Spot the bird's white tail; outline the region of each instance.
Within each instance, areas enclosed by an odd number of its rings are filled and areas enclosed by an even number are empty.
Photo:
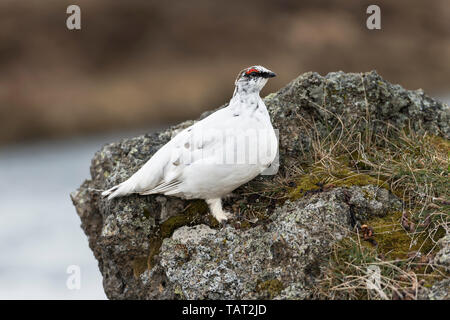
[[[110,200],[116,197],[123,196],[128,194],[131,193],[127,184],[123,183],[121,183],[103,192],[102,191],[102,196],[108,196],[109,201]]]

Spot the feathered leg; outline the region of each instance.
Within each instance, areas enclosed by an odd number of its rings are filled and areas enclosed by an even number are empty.
[[[220,198],[217,198],[213,199],[207,199],[206,202],[208,205],[210,209],[211,213],[219,223],[220,223],[227,220],[233,216],[230,213],[223,211],[221,200]]]

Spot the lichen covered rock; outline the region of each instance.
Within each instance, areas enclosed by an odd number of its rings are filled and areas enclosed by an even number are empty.
[[[438,244],[440,248],[440,249],[436,255],[434,261],[435,263],[444,267],[448,270],[450,270],[450,233],[447,233],[444,237],[439,240]]]
[[[229,225],[217,231],[203,225],[192,227],[183,227],[177,230],[171,238],[165,239],[161,248],[159,265],[167,276],[167,280],[174,284],[186,299],[261,299],[282,297],[292,299],[306,298],[307,292],[306,288],[310,287],[320,272],[320,266],[325,262],[332,243],[345,237],[351,228],[352,220],[352,206],[356,205],[361,208],[377,207],[387,212],[391,204],[387,202],[381,202],[360,197],[356,200],[354,196],[361,193],[360,187],[350,189],[338,188],[293,202],[287,202],[273,212],[266,224],[245,230],[238,230]],[[352,204],[348,203],[348,197],[355,199]],[[151,274],[151,269],[146,273]]]
[[[320,265],[334,240],[344,237],[352,226],[371,217],[384,215],[400,202],[387,190],[370,184],[370,180],[356,186],[342,184],[330,190],[320,190],[285,203],[274,203],[258,222],[246,222],[247,228],[239,228],[233,224],[220,228],[210,216],[203,201],[190,201],[158,195],[144,196],[133,195],[109,201],[101,197],[98,190],[104,190],[125,180],[135,172],[162,146],[177,132],[193,123],[189,121],[163,131],[105,145],[92,159],[91,176],[71,196],[92,250],[98,261],[106,294],[110,299],[235,298],[265,298],[286,299],[311,297],[310,287],[318,275]],[[351,123],[359,131],[385,132],[390,128],[411,128],[417,131],[425,131],[449,138],[450,108],[430,98],[421,91],[409,91],[387,82],[374,72],[359,74],[336,72],[323,77],[315,73],[305,73],[277,92],[264,98],[275,128],[279,129],[280,149],[280,166],[279,175],[288,176],[299,154],[310,152],[312,141],[302,128],[313,122],[319,134]],[[249,197],[238,190],[229,203],[239,203]],[[274,175],[255,179],[261,181],[273,179]]]

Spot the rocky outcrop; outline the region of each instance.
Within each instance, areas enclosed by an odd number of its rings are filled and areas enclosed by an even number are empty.
[[[282,204],[273,203],[262,219],[219,227],[209,215],[203,201],[189,201],[163,196],[130,196],[109,201],[102,198],[97,190],[106,189],[123,181],[136,171],[179,130],[193,123],[189,121],[159,133],[149,134],[106,145],[94,155],[91,166],[91,178],[85,181],[71,196],[92,250],[98,262],[107,296],[113,299],[170,299],[177,298],[198,299],[202,298],[231,299],[273,298],[278,299],[311,298],[310,286],[318,275],[332,244],[346,235],[353,225],[363,217],[382,216],[391,208],[399,207],[399,201],[385,189],[368,186],[338,187]],[[274,126],[280,133],[280,174],[287,175],[298,154],[308,152],[311,147],[311,136],[302,131],[306,123],[314,123],[319,134],[351,123],[359,130],[385,131],[407,126],[419,132],[423,130],[449,138],[450,111],[448,106],[430,98],[421,91],[409,91],[385,81],[376,73],[348,74],[337,72],[323,77],[315,73],[305,73],[277,92],[265,98]],[[232,199],[224,204],[232,207],[249,197],[238,190]],[[273,179],[273,175],[255,179],[260,181]]]
[[[260,299],[275,298],[296,299],[309,297],[310,293],[307,289],[314,283],[314,278],[320,274],[319,268],[325,262],[332,243],[345,237],[351,228],[351,206],[354,205],[386,212],[393,207],[399,207],[399,203],[393,199],[383,202],[377,201],[388,194],[387,190],[381,188],[379,197],[371,201],[364,198],[364,189],[377,193],[371,185],[365,188],[353,187],[347,190],[338,188],[293,202],[287,202],[272,213],[267,224],[261,225],[242,231],[229,225],[217,231],[204,225],[189,227],[183,227],[175,231],[171,238],[165,239],[161,248],[159,265],[166,275],[168,281],[176,285],[184,298],[191,299]],[[140,278],[145,279],[152,277],[152,270],[147,270]]]

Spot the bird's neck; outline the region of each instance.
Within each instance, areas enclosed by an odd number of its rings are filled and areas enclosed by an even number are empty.
[[[233,97],[237,95],[242,96],[240,97],[249,96],[255,96],[259,97],[259,95],[261,88],[257,87],[259,86],[244,84],[237,84],[234,91]]]
[[[261,99],[259,95],[259,91],[251,91],[253,92],[247,91],[245,91],[239,90],[237,86],[236,89],[230,102],[230,104],[246,105],[250,105],[256,103]]]
[[[244,89],[241,87],[237,86],[234,93],[229,105],[230,107],[236,115],[249,113],[253,113],[256,111],[264,112],[265,106],[261,99],[259,94],[260,90],[254,90]]]

